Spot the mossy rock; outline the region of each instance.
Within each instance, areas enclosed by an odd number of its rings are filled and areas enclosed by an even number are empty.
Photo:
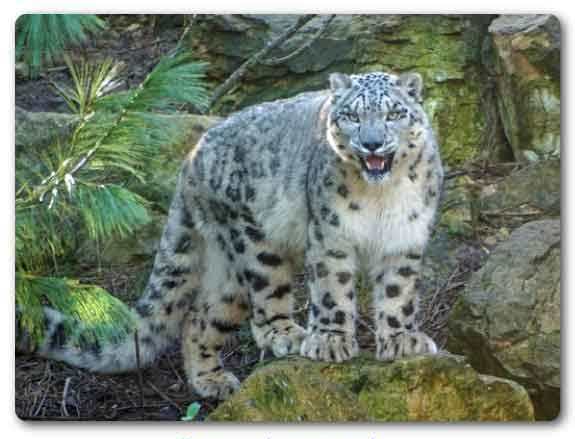
[[[560,156],[560,24],[556,17],[549,15],[532,15],[505,15],[498,18],[489,26],[493,48],[498,91],[498,104],[506,136],[512,148],[516,160],[530,160]]]
[[[387,422],[410,421],[533,421],[533,409],[527,393],[523,387],[512,381],[479,374],[461,357],[446,354],[432,357],[420,357],[387,363],[361,358],[342,364],[332,364],[296,358],[277,361],[259,368],[246,379],[237,394],[219,406],[208,416],[210,421],[256,422],[302,422],[383,421]]]
[[[179,114],[177,115],[164,116],[170,123],[175,121],[181,125],[182,129],[180,137],[170,146],[164,148],[160,151],[158,164],[154,167],[151,179],[145,183],[145,187],[142,188],[142,193],[145,193],[147,199],[156,203],[162,211],[167,212],[173,196],[181,166],[185,157],[192,151],[202,135],[209,128],[222,119],[214,116],[208,116],[193,114]]]
[[[39,148],[47,146],[55,142],[68,136],[72,131],[78,119],[75,115],[64,113],[42,112],[29,112],[16,106],[15,117],[15,136],[16,154],[29,152],[29,149],[34,147]]]

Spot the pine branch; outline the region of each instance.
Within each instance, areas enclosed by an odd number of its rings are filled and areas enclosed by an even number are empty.
[[[43,62],[51,62],[70,45],[78,45],[86,39],[88,33],[95,33],[105,28],[105,22],[99,19],[96,15],[78,14],[25,14],[18,18],[16,25],[16,58],[24,60],[30,67],[30,76],[36,76]]]
[[[104,97],[94,104],[95,111],[86,117],[72,136],[74,155],[66,159],[54,171],[32,190],[29,197],[23,203],[32,204],[49,197],[49,206],[53,205],[54,199],[58,196],[60,183],[75,181],[79,172],[86,168],[92,159],[101,152],[107,157],[109,163],[131,173],[140,178],[137,168],[162,145],[168,142],[178,128],[177,124],[166,125],[164,121],[155,120],[153,112],[170,111],[179,103],[192,103],[201,107],[207,104],[207,93],[202,82],[205,64],[193,62],[188,54],[184,53],[173,57],[164,58],[137,89],[119,97]],[[115,115],[102,111],[108,108],[116,108]]]
[[[206,106],[208,96],[202,81],[205,65],[193,62],[187,53],[163,59],[137,89],[105,96],[106,87],[114,82],[111,64],[92,69],[81,67],[75,70],[74,88],[61,88],[67,95],[72,109],[82,115],[81,120],[67,144],[50,150],[46,157],[21,156],[16,162],[16,293],[18,324],[27,342],[38,343],[44,333],[44,305],[60,310],[65,317],[65,332],[69,342],[78,347],[88,345],[96,349],[100,341],[120,339],[133,329],[131,314],[125,305],[98,287],[81,284],[77,281],[45,275],[57,271],[57,263],[75,247],[77,236],[87,235],[92,240],[108,239],[113,236],[125,236],[149,221],[146,200],[125,187],[126,176],[143,179],[160,147],[179,140],[184,132],[181,119],[169,123],[165,115],[183,103]]]

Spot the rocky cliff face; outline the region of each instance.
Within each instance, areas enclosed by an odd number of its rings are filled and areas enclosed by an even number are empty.
[[[417,71],[423,75],[426,87],[426,106],[442,144],[445,159],[452,164],[460,163],[478,155],[488,119],[481,97],[485,83],[480,58],[481,47],[489,16],[399,15],[338,15],[328,27],[325,33],[299,55],[278,66],[261,65],[251,70],[240,86],[223,101],[222,106],[223,111],[231,111],[253,103],[290,96],[299,92],[326,88],[328,74],[335,71],[358,73],[377,70],[398,72]],[[207,15],[199,19],[190,35],[189,44],[199,57],[210,62],[210,79],[216,84],[223,82],[237,67],[272,38],[280,33],[296,20],[296,16],[284,15]],[[323,16],[313,20],[283,47],[280,54],[289,53],[311,38],[327,17]]]
[[[531,160],[558,156],[560,147],[559,124],[559,67],[560,47],[559,24],[556,18],[548,15],[508,16],[472,15],[338,15],[329,25],[326,31],[301,53],[279,65],[268,65],[264,62],[252,69],[238,87],[224,99],[219,109],[227,113],[253,103],[289,96],[299,92],[326,88],[328,74],[335,71],[358,73],[376,70],[399,72],[416,71],[423,75],[426,88],[425,108],[430,115],[447,164],[460,164],[479,155]],[[206,15],[199,18],[190,33],[189,44],[199,57],[210,62],[210,80],[219,85],[240,65],[272,39],[294,23],[297,17],[292,15]],[[312,38],[327,16],[320,16],[307,24],[273,56],[288,54]]]
[[[497,101],[506,136],[517,160],[536,160],[542,158],[558,157],[560,152],[560,26],[556,17],[548,15],[510,15],[497,18],[490,24],[489,29],[494,55],[495,72],[497,80]]]

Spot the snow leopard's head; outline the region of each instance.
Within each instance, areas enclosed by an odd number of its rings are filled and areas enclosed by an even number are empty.
[[[361,168],[363,178],[370,183],[383,183],[391,173],[396,155],[401,148],[409,148],[410,134],[426,121],[421,104],[422,98],[422,77],[416,73],[407,73],[400,76],[379,72],[360,75],[348,75],[337,73],[330,75],[330,83],[332,95],[332,102],[328,124],[328,139],[332,147],[341,158]]]

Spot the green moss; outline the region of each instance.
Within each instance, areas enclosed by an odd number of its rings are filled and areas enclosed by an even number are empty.
[[[290,359],[277,362],[259,369],[248,378],[237,395],[217,408],[210,416],[210,420],[286,422],[313,421],[331,422],[336,421],[396,421],[527,420],[532,419],[532,408],[526,390],[513,382],[478,375],[461,357],[446,355],[434,357],[422,357],[390,363],[382,363],[362,357],[343,364],[331,364],[300,359]]]

